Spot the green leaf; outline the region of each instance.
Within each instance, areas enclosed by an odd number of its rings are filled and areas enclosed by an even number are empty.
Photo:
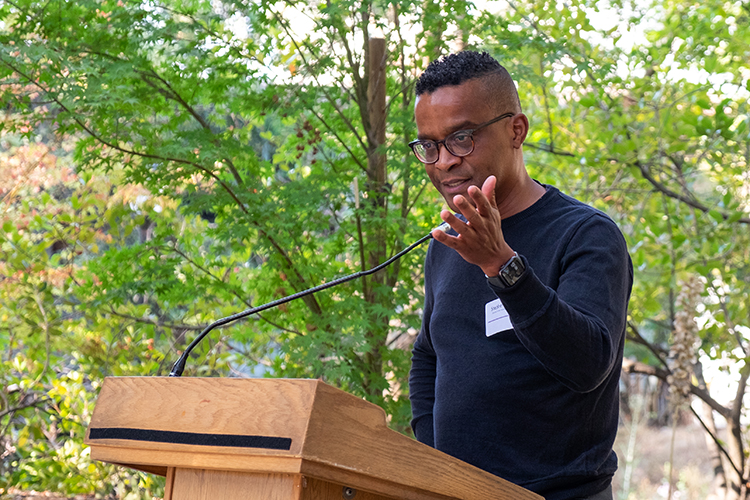
[[[720,211],[713,209],[708,212],[711,217],[717,222],[722,223],[720,222],[724,222],[724,217]]]
[[[597,99],[593,96],[589,95],[585,95],[580,98],[580,104],[587,107],[594,107],[597,103]]]
[[[746,215],[742,212],[734,211],[729,216],[727,220],[728,223],[735,223],[741,219],[741,218]]]

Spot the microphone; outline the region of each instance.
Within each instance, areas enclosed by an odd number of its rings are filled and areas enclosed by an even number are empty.
[[[207,326],[188,346],[172,367],[169,377],[180,377],[184,371],[188,356],[207,334],[216,328],[257,313],[297,299],[358,278],[372,274],[386,267],[432,237],[431,232],[381,264],[369,270],[357,272],[311,288],[235,314],[218,320]],[[447,221],[435,228],[446,232],[450,227]]]

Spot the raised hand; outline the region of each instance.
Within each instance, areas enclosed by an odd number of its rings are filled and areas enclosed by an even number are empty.
[[[496,203],[495,196],[496,176],[489,176],[483,184],[481,190],[475,186],[469,187],[468,192],[471,202],[462,195],[455,196],[453,202],[467,222],[463,221],[447,210],[441,211],[441,218],[451,226],[458,234],[456,237],[439,230],[435,230],[432,234],[434,239],[456,250],[467,262],[478,265],[487,276],[496,276],[503,264],[511,258],[514,253],[504,239],[501,227],[501,219]]]

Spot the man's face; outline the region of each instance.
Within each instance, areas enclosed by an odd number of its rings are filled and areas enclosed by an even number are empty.
[[[497,193],[502,192],[503,183],[513,174],[512,116],[482,128],[473,134],[474,146],[473,152],[467,156],[461,157],[454,156],[441,143],[438,162],[425,165],[426,171],[432,182],[454,213],[458,211],[453,202],[454,195],[462,195],[471,202],[467,192],[469,186],[474,185],[480,188],[489,175],[497,176]],[[423,94],[416,99],[415,116],[419,139],[443,140],[448,135],[459,130],[471,129],[494,118],[505,110],[499,112],[490,103],[488,94],[480,79],[474,79],[457,86],[442,87],[429,94]]]

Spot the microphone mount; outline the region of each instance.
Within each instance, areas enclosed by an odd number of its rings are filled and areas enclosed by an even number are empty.
[[[297,299],[353,280],[368,275],[373,274],[386,267],[427,240],[432,238],[432,231],[408,247],[384,262],[375,267],[365,271],[360,271],[308,289],[235,314],[218,320],[210,324],[190,343],[171,369],[169,377],[180,377],[184,371],[189,354],[211,331],[218,327],[223,326],[238,320]],[[447,231],[450,226],[446,223],[442,223],[437,229]]]

